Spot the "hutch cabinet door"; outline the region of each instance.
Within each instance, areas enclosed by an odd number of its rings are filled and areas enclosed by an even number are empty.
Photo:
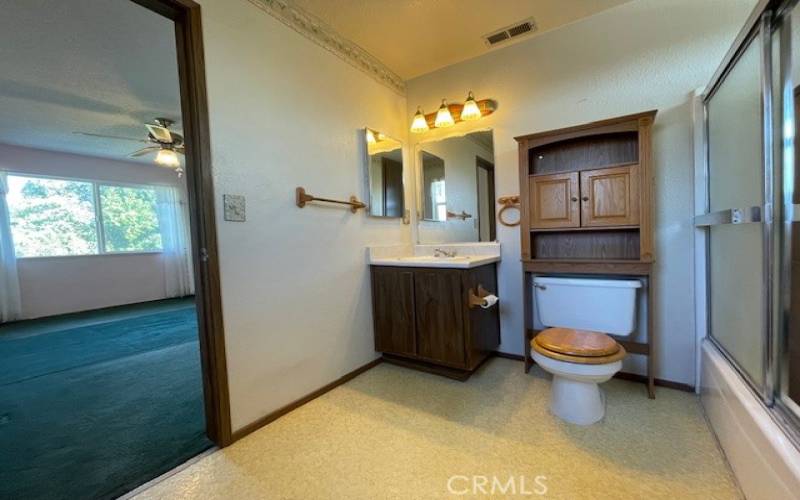
[[[639,208],[640,202],[638,165],[625,166],[585,171],[580,173],[581,195],[581,225],[586,227],[595,226],[626,226],[639,224]]]
[[[408,355],[416,354],[414,287],[414,275],[412,270],[406,268],[390,267],[372,267],[372,285],[375,345],[375,351]]]
[[[420,358],[459,368],[465,367],[464,321],[462,314],[466,298],[462,291],[462,272],[458,270],[436,269],[416,269],[414,273],[414,281],[416,308],[417,354]]]
[[[571,228],[580,226],[580,220],[578,178],[578,172],[570,172],[546,175],[529,176],[529,203],[530,225],[531,229],[552,228]]]

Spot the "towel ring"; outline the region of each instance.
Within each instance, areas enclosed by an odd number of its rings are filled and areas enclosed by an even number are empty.
[[[520,198],[517,194],[513,196],[506,196],[498,198],[497,202],[504,206],[498,211],[497,217],[500,223],[505,226],[510,227],[514,227],[520,225],[521,221],[520,219],[515,222],[507,222],[503,217],[503,213],[510,208],[515,208],[519,211]]]

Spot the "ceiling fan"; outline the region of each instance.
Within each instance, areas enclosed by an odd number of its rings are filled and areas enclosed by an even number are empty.
[[[183,136],[168,129],[175,121],[165,118],[155,118],[153,123],[144,123],[147,130],[147,139],[142,139],[83,132],[74,132],[77,134],[95,137],[142,142],[150,145],[129,154],[128,157],[133,158],[139,157],[156,152],[155,163],[165,167],[174,168],[180,178],[184,172],[178,154],[184,155],[185,149]]]

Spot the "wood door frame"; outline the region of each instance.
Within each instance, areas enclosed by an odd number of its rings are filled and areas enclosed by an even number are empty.
[[[176,45],[184,139],[187,146],[185,152],[193,263],[195,276],[196,300],[202,370],[206,431],[209,438],[221,448],[232,443],[230,404],[222,313],[220,281],[211,161],[209,124],[200,5],[191,0],[130,0],[135,3],[172,20],[175,24]]]
[[[400,191],[403,192],[402,173],[402,163],[383,156],[381,158],[381,171],[382,209],[382,213],[384,217],[397,218],[402,218],[405,210],[405,200],[401,194],[400,199],[401,204],[400,211],[400,215],[394,216],[386,215],[388,211],[387,206],[387,162],[396,164],[400,166],[401,174],[401,180]]]
[[[489,200],[490,210],[493,214],[489,222],[489,241],[494,241],[497,239],[496,228],[496,213],[495,172],[495,168],[494,164],[476,155],[476,184],[477,188],[478,224],[478,235],[480,241],[480,236],[482,227],[482,223],[480,197],[480,169],[487,170],[488,186],[491,200]]]

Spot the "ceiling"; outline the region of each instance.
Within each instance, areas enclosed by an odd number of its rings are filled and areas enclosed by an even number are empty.
[[[74,134],[78,131],[144,139],[147,131],[142,124],[160,116],[180,121],[180,103],[173,22],[126,0],[26,0],[2,2],[0,21],[0,99],[0,143],[127,160],[127,154],[145,145],[132,141],[95,138]],[[144,163],[152,163],[152,154],[136,160]],[[180,132],[180,122],[173,129]]]
[[[125,160],[128,154],[144,145],[138,142],[75,135],[75,131],[144,139],[147,134],[142,124],[160,116],[177,120],[174,130],[180,132],[180,103],[173,23],[127,0],[27,0],[2,2],[0,26],[0,143]],[[295,4],[323,20],[342,35],[364,48],[405,79],[487,52],[481,36],[532,16],[538,25],[537,35],[629,0],[509,0],[505,1],[471,0],[294,0]],[[135,160],[152,164],[152,155]]]
[[[376,0],[293,0],[294,4],[322,20],[340,34],[369,52],[405,80],[411,79],[449,65],[486,53],[489,49],[484,43],[483,36],[533,16],[537,29],[532,36],[521,36],[517,40],[525,40],[624,3],[631,0]],[[503,43],[494,47],[505,47],[511,43]]]

